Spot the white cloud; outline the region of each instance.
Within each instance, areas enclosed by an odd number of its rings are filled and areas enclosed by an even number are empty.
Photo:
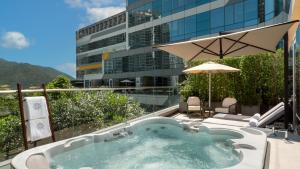
[[[125,0],[65,0],[65,3],[71,7],[72,8],[79,8],[84,9],[86,14],[84,18],[84,23],[81,23],[80,26],[89,24],[100,20],[116,14],[121,12],[125,10]]]
[[[56,70],[57,69],[61,71],[74,77],[76,76],[76,64],[74,63],[64,63],[64,64],[56,66]]]
[[[30,45],[29,41],[27,39],[22,33],[18,32],[5,32],[1,38],[1,39],[0,43],[2,47],[6,48],[10,48],[21,49],[29,47]]]

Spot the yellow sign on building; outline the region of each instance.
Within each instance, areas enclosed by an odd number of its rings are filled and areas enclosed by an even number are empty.
[[[105,61],[109,59],[109,52],[103,52],[102,55],[102,59]]]
[[[102,64],[95,64],[91,65],[87,65],[78,67],[77,70],[85,70],[98,69],[102,67]]]

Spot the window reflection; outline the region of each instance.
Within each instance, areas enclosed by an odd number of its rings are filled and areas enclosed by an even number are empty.
[[[171,55],[166,52],[161,51],[158,51],[154,52],[154,58],[151,52],[128,56],[117,58],[112,58],[107,61],[105,61],[105,65],[104,70],[106,74],[118,73],[133,72],[147,71],[163,69],[168,69],[183,68],[183,64],[182,59],[179,58]]]
[[[97,41],[93,42],[83,45],[77,47],[77,53],[80,53],[96,49],[102,48],[108,46],[109,46],[120,43],[125,42],[126,36],[126,35],[127,34],[124,33],[111,37]]]
[[[130,47],[133,48],[143,47],[151,45],[153,40],[153,44],[161,44],[179,41],[186,40],[199,36],[208,35],[213,33],[217,33],[225,31],[229,31],[241,28],[255,25],[259,24],[260,20],[259,18],[260,16],[259,11],[258,0],[246,0],[242,1],[233,1],[226,6],[211,10],[207,12],[201,13],[160,25],[155,26],[146,30],[141,31],[130,34]],[[173,12],[175,8],[176,9],[182,9],[182,5],[183,6],[187,7],[187,4],[199,4],[206,3],[209,1],[190,0],[189,3],[179,0],[154,0],[152,3],[152,9],[155,9],[155,19]],[[274,2],[267,1],[264,10],[270,13],[274,13]],[[282,2],[282,0],[276,0],[276,2],[277,6],[281,4],[278,1]],[[152,28],[154,35],[154,39],[152,39]],[[267,13],[262,16],[269,16]],[[150,7],[148,3],[146,6]],[[283,7],[279,9],[284,10]],[[159,12],[161,9],[162,13]]]
[[[129,34],[129,45],[131,49],[142,47],[151,46],[152,44],[152,28],[148,28],[146,29],[132,33]]]
[[[87,56],[89,57],[84,57],[78,60],[78,65],[84,65],[94,63],[101,63],[102,61],[102,55],[100,54],[96,54],[98,55]]]
[[[214,1],[215,0],[153,0],[152,2],[131,10],[128,12],[129,16],[129,27],[130,27],[144,23],[151,21],[153,18],[153,20],[180,12],[201,5]],[[133,0],[131,1],[135,1],[137,0]]]
[[[275,1],[273,0],[266,0],[265,3],[265,20],[267,21],[271,19],[275,16],[275,8],[274,10],[275,6]]]
[[[211,18],[210,26],[211,30],[211,33],[216,33],[224,31],[224,17],[221,16],[224,16],[224,8],[222,7],[220,8],[218,8],[214,10],[211,10],[211,14],[210,12]]]

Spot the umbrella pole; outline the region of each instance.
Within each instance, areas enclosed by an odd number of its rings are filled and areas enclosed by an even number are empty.
[[[209,73],[209,108],[211,108],[211,73]]]

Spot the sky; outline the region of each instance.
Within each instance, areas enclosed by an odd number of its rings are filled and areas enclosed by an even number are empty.
[[[75,77],[75,72],[76,54],[75,50],[76,46],[75,35],[77,29],[125,10],[125,0],[1,0],[0,11],[0,57],[6,60],[18,62],[50,67],[57,69]]]

